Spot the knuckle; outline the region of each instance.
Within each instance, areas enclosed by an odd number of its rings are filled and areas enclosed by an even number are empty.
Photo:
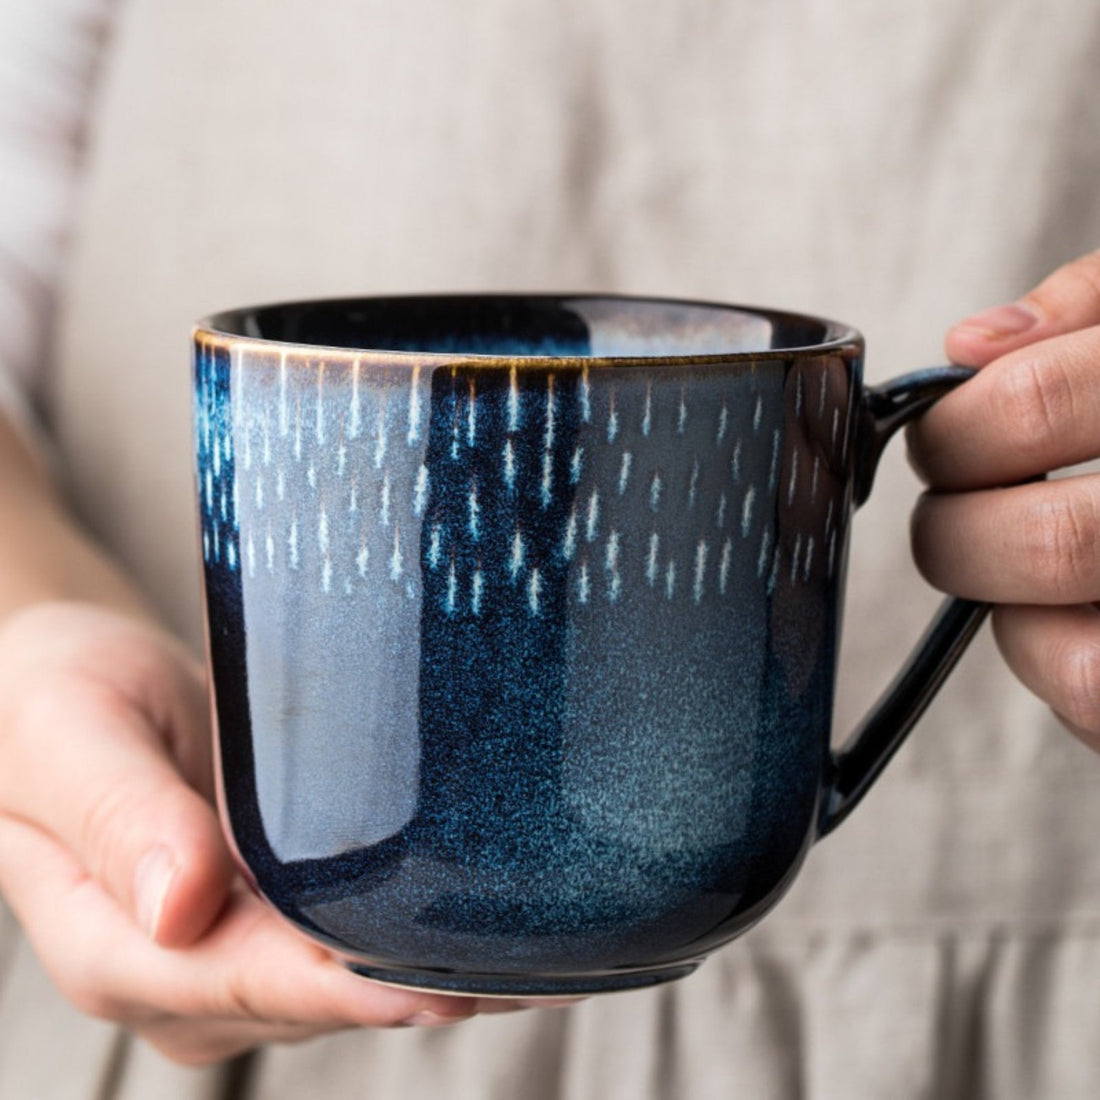
[[[19,687],[17,697],[10,706],[5,724],[5,735],[13,739],[17,747],[26,744],[34,745],[41,742],[41,732],[62,723],[67,697],[63,685],[50,676],[40,675],[27,680]]]
[[[1028,296],[1034,298],[1048,311],[1058,314],[1069,308],[1084,306],[1089,311],[1100,315],[1100,249],[1085,254],[1064,265],[1056,271]]]
[[[1075,393],[1066,365],[1057,358],[1049,357],[1040,362],[1030,354],[1009,364],[997,389],[1001,405],[999,418],[1011,434],[1016,448],[1043,461],[1060,438],[1064,436],[1068,425],[1072,423],[1075,409]]]
[[[43,758],[43,747],[51,743],[51,735],[59,735],[71,728],[78,717],[87,723],[89,716],[113,718],[120,708],[102,691],[50,669],[27,676],[10,695],[2,716],[0,734],[25,765],[38,761],[48,764]]]
[[[1032,574],[1045,582],[1051,598],[1059,602],[1072,603],[1084,598],[1095,585],[1097,577],[1096,544],[1096,512],[1090,497],[1083,492],[1067,490],[1043,495],[1027,514],[1025,521],[1025,561]]]
[[[224,968],[219,981],[210,985],[203,993],[202,1013],[244,1022],[265,1022],[270,1015],[261,1008],[262,998],[257,996],[256,977],[244,961],[254,955],[249,945],[255,934],[252,930],[245,930],[241,937],[239,957],[235,962]]]
[[[111,878],[113,871],[124,866],[126,854],[135,845],[135,826],[149,816],[137,805],[131,791],[121,782],[116,786],[108,785],[99,789],[94,797],[90,798],[79,819],[79,844],[89,871],[98,881],[105,882]]]
[[[1065,270],[1076,283],[1082,292],[1089,297],[1094,305],[1100,308],[1100,251],[1092,251],[1071,262]]]
[[[10,807],[21,807],[27,790],[45,774],[49,773],[58,766],[48,748],[53,733],[64,728],[70,700],[63,683],[56,677],[47,674],[28,677],[12,691],[8,692],[0,719],[0,802]]]
[[[222,990],[223,1011],[229,1016],[244,1020],[259,1020],[262,1016],[256,1009],[249,991],[249,983],[241,971],[235,968],[228,974]]]

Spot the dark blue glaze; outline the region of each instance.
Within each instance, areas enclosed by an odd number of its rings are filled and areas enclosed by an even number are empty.
[[[822,795],[832,773],[829,740],[841,586],[852,492],[860,345],[809,319],[627,300],[458,298],[322,304],[249,311],[247,330],[268,338],[396,349],[359,356],[245,343],[231,356],[226,343],[200,337],[196,347],[198,475],[223,798],[234,844],[259,889],[283,914],[376,978],[455,991],[552,995],[650,984],[687,973],[703,955],[753,924],[782,894],[816,835]],[[246,313],[215,318],[215,330],[244,331]],[[585,359],[593,347],[631,359]],[[695,347],[711,358],[678,362]]]

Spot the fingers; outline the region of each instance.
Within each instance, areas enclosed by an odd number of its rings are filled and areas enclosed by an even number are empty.
[[[47,684],[19,710],[9,730],[5,758],[11,769],[0,780],[0,804],[10,813],[45,826],[72,851],[88,872],[105,885],[150,937],[170,946],[188,943],[203,932],[222,906],[234,872],[214,813],[209,804],[183,782],[142,715],[102,688],[71,682],[53,692]]]
[[[951,494],[926,493],[914,509],[911,532],[912,548],[917,565],[930,584],[944,591],[971,599],[991,602],[1069,605],[1100,598],[1100,554],[1095,553],[1100,540],[1100,477],[1084,475],[1010,488]]]
[[[65,995],[85,1013],[122,1023],[151,1037],[170,1057],[189,1062],[208,1061],[266,1041],[282,1041],[349,1026],[435,1025],[464,1020],[478,1010],[477,1000],[385,987],[355,975],[284,925],[263,903],[243,890],[235,892],[217,924],[201,941],[186,949],[167,950],[143,937],[121,909],[58,843],[28,824],[0,819],[0,885],[38,954]]]
[[[1084,741],[1100,751],[1100,614],[1092,602],[1100,598],[1100,477],[1083,475],[1027,484],[1017,483],[1100,456],[1100,252],[1094,252],[1060,268],[1018,302],[984,312],[959,323],[949,332],[945,346],[953,361],[982,368],[976,376],[943,399],[909,429],[910,457],[918,472],[936,491],[923,496],[913,516],[912,545],[920,569],[933,585],[957,595],[995,603],[994,630],[1009,667]]]
[[[224,916],[212,933],[185,953],[173,953],[140,944],[134,950],[150,954],[147,978],[157,985],[162,999],[179,1015],[236,1018],[330,1026],[394,1026],[405,1023],[442,1024],[467,1019],[477,1008],[476,1000],[386,987],[355,974],[319,947],[292,931],[267,905],[243,889],[235,893]],[[133,999],[138,993],[133,970],[115,961],[104,975],[105,983]]]
[[[1098,326],[1024,348],[997,360],[943,399],[910,428],[908,435],[910,459],[922,477],[935,488],[956,491],[1010,484],[1095,457],[1100,448],[1100,330]]]
[[[946,353],[954,362],[975,367],[983,367],[998,357],[1023,346],[1100,323],[1100,250],[1083,256],[1061,267],[1016,303],[995,307],[961,321],[949,331],[946,341]]]
[[[1006,661],[1025,686],[1050,705],[1064,724],[1092,749],[1100,751],[1100,610],[1091,604],[1072,607],[1011,606],[996,609],[993,619],[995,637]]]
[[[177,946],[192,942],[210,925],[222,907],[235,871],[211,805],[183,780],[166,746],[170,736],[157,725],[171,726],[177,739],[208,740],[207,722],[177,683],[177,669],[170,654],[153,659],[157,639],[139,632],[130,650],[114,636],[102,644],[113,651],[116,666],[107,673],[93,674],[76,658],[24,677],[23,683],[3,685],[4,711],[0,744],[0,812],[32,823],[56,837],[121,904],[148,936],[163,944]],[[158,698],[157,706],[145,709],[129,680],[140,680],[143,691]],[[21,641],[32,645],[33,635],[27,632]]]
[[[948,334],[946,347],[953,361],[986,369],[938,404],[909,431],[910,456],[919,473],[934,487],[958,491],[1011,483],[1096,457],[1100,438],[1100,388],[1096,384],[1100,352],[1100,251],[1089,254],[1059,269],[1018,302],[990,310],[959,323]]]

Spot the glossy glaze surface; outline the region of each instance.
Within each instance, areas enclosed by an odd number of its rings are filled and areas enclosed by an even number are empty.
[[[320,314],[224,315],[253,339],[198,333],[195,356],[198,481],[224,802],[235,845],[262,892],[293,922],[354,958],[366,972],[413,984],[487,992],[549,993],[620,987],[673,977],[754,921],[779,897],[814,837],[828,745],[848,513],[858,342],[801,352],[769,347],[828,337],[797,319],[607,299],[416,299],[407,322],[371,332],[394,312],[381,307],[365,321],[339,302]],[[397,351],[354,352],[267,342],[272,337],[328,344],[372,339]]]

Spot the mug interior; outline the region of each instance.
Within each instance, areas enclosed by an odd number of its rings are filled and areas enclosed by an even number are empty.
[[[333,300],[272,305],[228,311],[211,318],[206,327],[227,336],[293,344],[359,350],[521,357],[645,358],[685,358],[724,355],[755,355],[811,348],[856,336],[848,327],[818,318],[778,311],[670,300],[596,296],[512,296],[454,295]]]

